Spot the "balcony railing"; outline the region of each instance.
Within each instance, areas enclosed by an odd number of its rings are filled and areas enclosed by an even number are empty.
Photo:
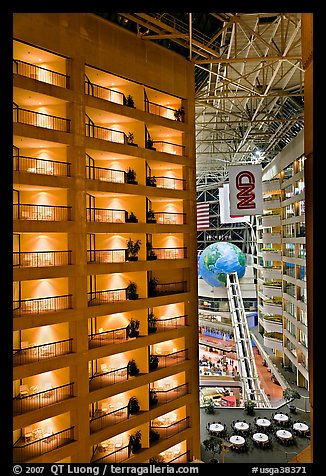
[[[185,418],[169,425],[165,426],[152,425],[151,428],[159,433],[161,438],[165,439],[169,438],[182,431],[189,427],[189,417],[185,417]]]
[[[86,176],[88,179],[116,183],[126,183],[126,172],[121,170],[86,165]]]
[[[121,289],[108,290],[89,292],[88,293],[88,306],[94,305],[103,304],[110,302],[124,301],[127,300],[127,295],[126,288],[119,288]]]
[[[87,263],[120,263],[126,261],[126,255],[127,249],[113,249],[111,250],[87,250]]]
[[[54,296],[42,298],[31,299],[17,300],[13,301],[13,314],[15,317],[27,314],[37,314],[49,312],[55,312],[72,308],[72,295],[68,294],[70,295]]]
[[[186,257],[186,248],[184,247],[177,247],[175,248],[152,248],[156,255],[158,260],[171,259],[185,259]]]
[[[185,213],[173,212],[156,212],[154,213],[156,221],[159,224],[185,224],[186,222],[186,215]]]
[[[186,292],[187,286],[187,282],[185,281],[179,281],[181,282],[177,282],[163,283],[157,284],[155,292],[149,292],[149,297],[167,295]]]
[[[110,385],[113,385],[120,382],[128,380],[128,366],[117,369],[104,372],[98,373],[91,376],[89,380],[89,387],[90,391],[96,390]]]
[[[23,220],[50,221],[71,221],[71,207],[65,206],[39,205],[27,204],[13,204],[13,218]]]
[[[155,356],[159,358],[158,368],[163,368],[178,364],[183,362],[188,359],[188,349],[183,349],[185,350],[176,351],[169,354],[150,354]]]
[[[67,162],[56,161],[31,157],[25,156],[13,156],[13,165],[14,171],[26,172],[36,174],[58,176],[71,176],[71,163]]]
[[[18,396],[14,397],[13,402],[13,414],[16,415],[21,414],[39,409],[52,404],[58,403],[74,396],[73,389],[74,383],[70,383],[65,385],[64,385],[47,390],[39,392],[32,393],[28,395],[22,396]]]
[[[85,123],[86,129],[86,136],[89,137],[117,143],[126,144],[127,142],[127,137],[125,133],[121,131],[113,129],[95,125],[91,123]]]
[[[13,113],[13,122],[19,123],[45,128],[62,132],[70,132],[70,120],[65,118],[38,112],[21,108],[15,105],[14,104]]]
[[[154,139],[153,144],[157,151],[181,156],[185,155],[185,146],[165,141],[155,141]]]
[[[127,340],[128,335],[127,330],[127,326],[126,328],[122,328],[111,330],[103,331],[103,330],[89,335],[89,348],[99,347],[105,345],[111,344],[120,343]]]
[[[180,179],[171,177],[159,176],[155,176],[156,182],[156,186],[159,188],[171,189],[176,190],[185,190],[186,181],[184,179]]]
[[[150,113],[153,114],[161,116],[166,118],[175,120],[175,116],[174,114],[176,110],[170,107],[161,105],[153,102],[151,102],[146,99],[145,100],[145,111]]]
[[[85,94],[119,104],[124,104],[124,94],[118,91],[98,85],[93,83],[86,77],[85,82]]]
[[[69,428],[61,431],[39,439],[26,444],[22,444],[20,440],[14,445],[13,450],[13,462],[23,462],[42,455],[65,445],[73,441],[74,441],[74,426]]]
[[[101,222],[112,223],[125,223],[127,216],[127,211],[118,209],[86,208],[87,216],[87,221]]]
[[[57,86],[65,88],[69,88],[69,76],[64,74],[49,70],[43,67],[37,66],[20,60],[14,59],[13,62],[13,73],[31,78],[40,81]]]
[[[71,250],[65,251],[49,251],[27,252],[13,252],[13,267],[39,267],[56,266],[60,266],[71,265]]]
[[[186,463],[191,461],[190,456],[190,450],[187,450],[187,451],[181,454],[176,456],[173,458],[169,460],[164,460],[165,463]]]
[[[90,433],[93,433],[97,431],[101,430],[106,427],[114,425],[128,419],[128,406],[127,406],[108,412],[102,412],[101,410],[97,410],[93,416],[90,421]]]
[[[96,458],[96,453],[90,462],[95,463],[121,463],[127,460],[129,456],[129,446],[125,446],[121,448],[112,452],[110,452],[104,456],[100,457],[101,458]]]
[[[13,350],[13,365],[16,366],[27,364],[58,356],[67,354],[72,352],[72,339],[68,339],[45,344],[32,346],[15,350]]]
[[[188,317],[187,315],[181,315],[183,316],[178,316],[170,318],[158,319],[158,320],[154,322],[158,330],[164,330],[162,331],[173,329],[180,327],[183,327],[187,325]]]
[[[188,383],[166,390],[154,389],[158,400],[158,404],[164,404],[177,399],[189,393]]]

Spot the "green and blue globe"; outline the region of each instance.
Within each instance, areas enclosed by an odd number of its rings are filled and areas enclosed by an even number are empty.
[[[244,253],[234,244],[226,242],[218,242],[210,245],[204,249],[199,258],[198,267],[199,274],[209,285],[217,287],[226,285],[226,275],[233,272],[237,272],[239,280],[244,276],[246,268],[246,259]]]

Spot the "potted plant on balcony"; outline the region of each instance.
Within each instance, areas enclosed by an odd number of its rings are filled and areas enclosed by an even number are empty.
[[[156,321],[157,323],[157,318],[154,314],[153,312],[152,312],[148,314],[148,333],[152,333],[156,332],[157,328]]]
[[[139,144],[134,143],[134,134],[132,132],[128,132],[126,138],[128,146],[129,145],[136,146]]]
[[[133,97],[129,94],[128,96],[124,98],[124,104],[129,107],[135,108]]]
[[[182,105],[180,108],[175,110],[174,115],[175,119],[182,122],[184,121],[185,113],[184,108]]]
[[[151,389],[149,393],[149,406],[152,407],[158,404],[158,398],[155,390],[153,389]]]
[[[150,355],[149,360],[149,370],[153,370],[157,369],[159,363],[159,359],[158,356],[154,355]]]
[[[130,359],[127,366],[127,372],[129,376],[135,376],[139,374],[139,369],[135,360],[134,359]]]
[[[141,444],[141,431],[139,430],[138,429],[135,433],[129,436],[129,444],[131,451],[133,454],[140,450],[142,445]]]
[[[155,146],[154,148],[153,145],[154,143],[152,139],[149,137],[146,141],[146,148],[154,150],[156,150]]]
[[[128,337],[133,338],[138,337],[139,333],[140,320],[131,319],[129,324],[128,327]]]
[[[133,241],[130,237],[129,240],[127,242],[127,260],[130,261],[137,261],[138,259],[138,253],[140,249],[141,240],[137,239],[139,240]]]
[[[157,431],[152,428],[150,428],[149,435],[149,439],[150,443],[153,443],[159,440],[160,439],[160,435],[158,431]]]
[[[140,406],[138,400],[135,396],[133,396],[129,399],[128,406],[128,413],[129,415],[133,415],[139,412],[140,410]]]
[[[146,184],[147,186],[151,186],[156,187],[156,177],[154,176],[150,176],[146,177]]]
[[[133,223],[138,223],[138,219],[134,213],[134,212],[131,211],[128,216],[126,220],[126,222]]]
[[[157,293],[157,289],[158,281],[156,278],[151,278],[148,283],[148,296],[151,297],[155,297]]]
[[[157,258],[157,254],[156,256],[154,249],[153,251],[152,244],[149,242],[146,243],[147,253],[147,260],[156,260]]]
[[[128,184],[138,184],[138,182],[136,180],[136,173],[134,169],[131,169],[131,167],[129,167],[126,173],[126,179]]]
[[[130,281],[129,284],[126,289],[126,296],[128,300],[134,300],[138,299],[137,286],[138,285],[134,282]]]
[[[151,209],[147,211],[146,218],[146,222],[149,223],[156,223],[155,214],[155,212]]]

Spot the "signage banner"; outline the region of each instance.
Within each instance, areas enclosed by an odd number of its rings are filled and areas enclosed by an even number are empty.
[[[223,187],[219,188],[219,194],[220,216],[220,220],[221,224],[232,223],[249,222],[251,217],[247,216],[230,216],[229,192],[229,184],[224,184]]]
[[[249,164],[245,165],[237,165],[228,167],[229,177],[229,187],[230,209],[230,213],[231,217],[234,216],[257,215],[262,214],[263,210],[262,183],[262,168],[261,164]]]

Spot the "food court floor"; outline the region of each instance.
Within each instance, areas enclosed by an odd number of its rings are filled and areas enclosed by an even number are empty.
[[[237,420],[244,421],[251,424],[251,428],[254,428],[254,418],[265,417],[273,421],[272,413],[285,413],[289,415],[293,422],[298,421],[305,422],[310,428],[310,422],[309,413],[299,410],[294,414],[290,413],[287,405],[285,404],[279,408],[255,409],[254,415],[247,415],[243,408],[221,408],[215,409],[215,414],[206,414],[203,407],[200,409],[201,429],[201,458],[204,463],[209,463],[212,456],[211,452],[207,452],[204,448],[202,442],[209,437],[207,426],[208,423],[219,422],[226,424],[228,435],[223,441],[228,441],[230,437],[234,432],[231,426],[232,422]],[[249,447],[248,451],[239,453],[231,450],[224,454],[224,463],[287,463],[294,458],[309,445],[310,441],[309,437],[299,436],[295,436],[295,441],[293,445],[287,446],[277,441],[275,436],[271,434],[272,447],[269,449],[258,448],[252,444],[252,431],[246,438]],[[222,453],[215,456],[222,464]],[[287,428],[291,431],[291,427]]]

